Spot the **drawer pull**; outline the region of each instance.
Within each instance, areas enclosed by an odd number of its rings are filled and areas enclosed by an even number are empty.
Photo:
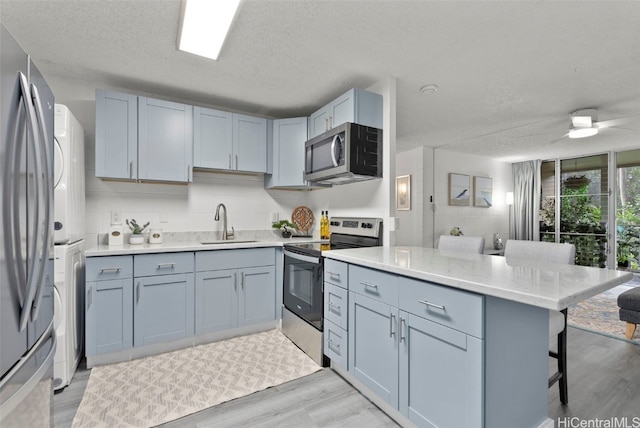
[[[445,306],[443,305],[438,305],[425,300],[418,300],[418,303],[424,304],[424,305],[438,309],[445,311]]]
[[[105,268],[101,269],[101,274],[113,272],[115,273],[119,273],[121,269],[121,267],[116,267],[114,268]]]
[[[161,263],[157,265],[158,270],[159,269],[163,269],[167,268],[172,269],[175,267],[175,263]]]
[[[339,351],[340,347],[340,344],[338,343],[333,342],[330,338],[328,342],[329,343],[329,347],[333,347],[338,349]]]
[[[329,271],[326,272],[328,273],[330,277],[335,277],[339,279],[340,277],[340,273]]]
[[[365,286],[367,290],[368,289],[375,290],[376,294],[378,291],[378,285],[373,284],[366,282],[361,282],[361,284]]]
[[[329,302],[328,306],[330,311],[339,313],[341,312],[341,308],[339,305],[335,305],[331,302]]]
[[[400,342],[406,341],[405,340],[406,338],[404,332],[403,323],[406,328],[406,322],[404,318],[400,317],[400,323],[399,327],[400,333],[400,339],[399,337]]]

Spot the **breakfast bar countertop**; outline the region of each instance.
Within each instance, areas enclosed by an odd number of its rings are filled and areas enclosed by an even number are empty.
[[[519,260],[513,260],[500,256],[439,251],[431,248],[397,246],[399,247],[377,247],[337,250],[323,252],[324,257],[332,259],[448,286],[455,288],[553,310],[561,310],[632,279],[633,273],[613,270],[572,265],[541,263]]]

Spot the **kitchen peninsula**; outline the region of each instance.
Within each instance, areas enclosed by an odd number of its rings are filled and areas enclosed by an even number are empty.
[[[333,335],[325,330],[325,353],[332,358],[332,367],[388,413],[403,423],[408,419],[419,426],[552,427],[554,422],[548,418],[548,310],[561,310],[631,279],[631,273],[571,265],[545,264],[510,260],[499,256],[453,253],[418,247],[375,247],[325,252],[325,313],[341,308],[326,291],[338,285],[346,289],[342,296],[342,317],[348,317],[347,330]],[[334,281],[331,272],[344,272],[348,280]],[[349,339],[338,342],[341,336]]]

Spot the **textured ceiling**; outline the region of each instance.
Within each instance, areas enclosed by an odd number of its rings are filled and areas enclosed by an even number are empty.
[[[305,116],[353,86],[365,88],[390,76],[397,80],[397,151],[425,145],[510,160],[553,157],[640,147],[640,1],[301,1],[268,1],[244,0],[217,62],[204,59],[175,50],[180,4],[178,0],[134,1],[0,0],[0,19],[32,56],[45,76],[62,77],[226,107],[268,117]],[[580,140],[560,139],[570,126],[570,112],[586,107],[597,107],[600,121],[627,116],[626,130],[608,128],[595,137]],[[420,86],[435,83],[440,90],[427,96],[420,93]]]

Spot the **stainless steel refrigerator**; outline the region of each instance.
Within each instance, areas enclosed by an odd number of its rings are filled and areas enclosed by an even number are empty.
[[[56,346],[53,328],[53,262],[52,258],[53,168],[52,156],[53,142],[54,99],[52,92],[31,60],[4,26],[0,24],[0,113],[1,117],[0,142],[0,346],[0,427],[34,427],[53,426],[52,391],[53,358]]]

